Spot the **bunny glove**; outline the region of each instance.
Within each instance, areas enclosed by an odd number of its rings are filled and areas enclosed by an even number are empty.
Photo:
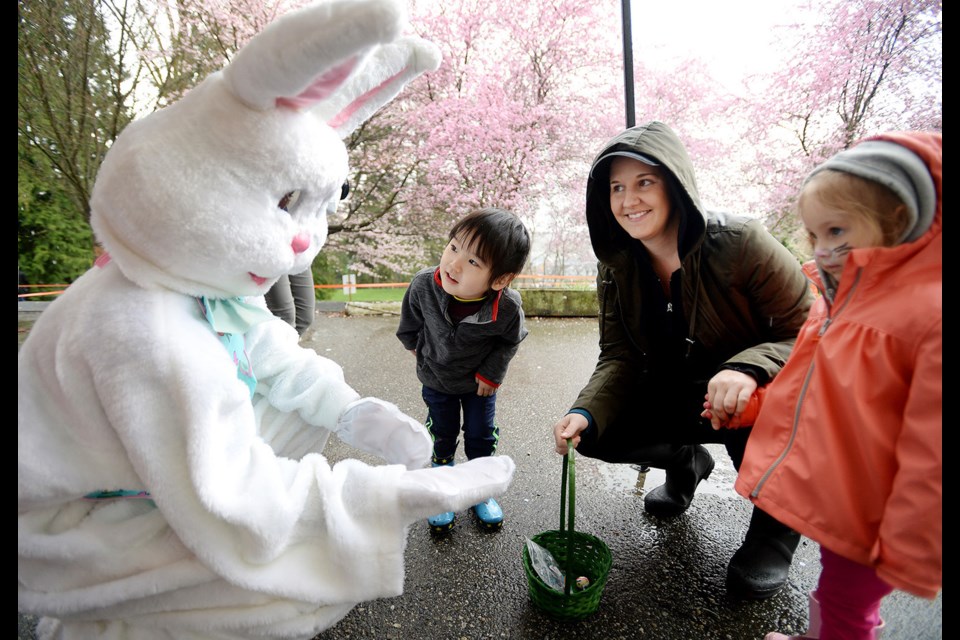
[[[402,464],[410,470],[423,468],[429,461],[432,453],[432,439],[423,425],[400,411],[395,405],[376,398],[363,398],[348,405],[339,419],[336,428],[338,437],[347,444],[379,456],[390,463]]]

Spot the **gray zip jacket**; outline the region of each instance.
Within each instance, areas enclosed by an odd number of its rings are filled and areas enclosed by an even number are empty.
[[[407,350],[416,350],[418,378],[423,385],[440,392],[451,394],[475,393],[478,386],[476,380],[478,376],[490,385],[499,386],[504,379],[508,366],[528,332],[525,327],[520,293],[508,287],[489,296],[479,311],[454,325],[447,312],[452,297],[444,291],[438,280],[438,271],[435,266],[419,271],[412,280],[404,296],[397,336]]]

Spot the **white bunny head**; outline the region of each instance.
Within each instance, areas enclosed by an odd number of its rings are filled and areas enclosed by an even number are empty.
[[[99,240],[126,276],[141,286],[216,298],[264,294],[281,275],[307,269],[327,238],[327,212],[335,207],[349,168],[343,138],[394,97],[413,78],[440,65],[438,48],[416,37],[399,37],[406,16],[396,0],[329,0],[284,15],[251,40],[222,71],[213,74],[176,103],[129,125],[116,140],[102,164],[92,195],[92,225]]]

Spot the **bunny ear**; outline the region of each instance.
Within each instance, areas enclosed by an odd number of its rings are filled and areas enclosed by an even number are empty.
[[[435,70],[439,67],[441,59],[440,50],[433,44],[413,35],[378,47],[336,92],[316,104],[312,110],[343,138],[347,136],[381,107],[396,97],[406,84],[424,72]]]
[[[368,55],[377,45],[395,40],[404,25],[404,12],[397,0],[336,0],[316,4],[286,14],[269,25],[242,48],[223,72],[227,85],[242,102],[257,110],[267,110],[279,105],[302,108],[328,98],[349,78],[353,77]]]

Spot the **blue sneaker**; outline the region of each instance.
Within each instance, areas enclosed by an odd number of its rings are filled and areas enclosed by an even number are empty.
[[[446,533],[454,527],[455,516],[454,512],[444,512],[428,518],[428,522],[431,532],[438,534]],[[438,462],[435,457],[432,463],[431,467],[448,466],[454,466],[454,460],[451,456],[451,458]]]
[[[455,514],[452,512],[445,512],[428,518],[428,524],[432,532],[437,533],[445,533],[453,528],[455,519]]]
[[[483,526],[488,530],[497,530],[501,528],[504,518],[502,509],[495,499],[491,498],[486,501],[473,506],[472,508]]]

